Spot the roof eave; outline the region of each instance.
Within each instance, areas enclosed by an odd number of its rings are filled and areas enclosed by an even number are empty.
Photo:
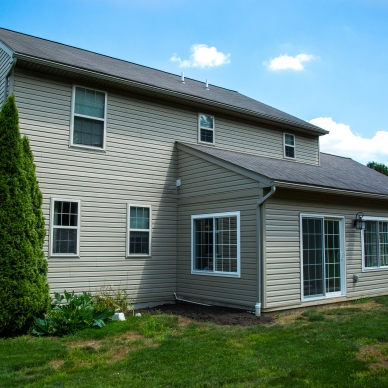
[[[19,59],[25,61],[48,66],[61,70],[68,71],[97,78],[103,79],[108,81],[133,87],[140,91],[143,90],[148,92],[152,91],[163,95],[175,97],[181,99],[219,108],[229,111],[260,119],[291,128],[297,131],[301,131],[321,136],[329,133],[329,132],[318,127],[296,123],[291,121],[274,117],[273,116],[259,113],[246,109],[240,108],[235,106],[214,101],[208,99],[174,91],[167,89],[115,76],[86,69],[32,56],[18,52],[14,52],[14,56]]]
[[[361,197],[365,198],[366,197],[375,199],[388,200],[388,195],[380,194],[376,193],[364,192],[335,188],[322,186],[318,186],[300,183],[296,183],[290,182],[273,180],[275,185],[280,188],[293,189],[297,189],[307,191],[311,191],[332,194],[346,195],[347,196]]]

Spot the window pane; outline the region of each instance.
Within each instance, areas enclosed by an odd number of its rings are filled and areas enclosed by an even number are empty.
[[[213,218],[208,218],[204,219],[198,219],[194,220],[195,238],[194,245],[195,255],[194,266],[195,270],[213,271]]]
[[[213,130],[202,129],[201,127],[201,136],[200,138],[202,142],[214,143],[213,142]]]
[[[216,266],[215,270],[223,272],[233,272],[231,262],[232,264],[232,259],[237,261],[237,217],[218,217],[215,219],[216,223],[216,231],[215,229],[216,240],[215,244],[216,248]]]
[[[104,122],[95,120],[78,117],[74,117],[74,128],[73,143],[103,148]]]
[[[132,207],[131,205],[130,210],[130,228],[133,229],[149,229],[149,222],[150,212],[149,208],[141,207]]]
[[[200,127],[203,128],[201,127],[212,129],[214,129],[214,124],[213,117],[208,115],[205,115],[201,114],[200,117]]]
[[[314,296],[323,294],[323,260],[322,237],[322,219],[307,218],[303,218],[302,221],[303,257],[303,278],[304,296]]]
[[[81,88],[77,87],[75,93],[75,113],[78,114],[100,118],[104,118],[105,104],[105,94],[101,92],[95,91],[89,89]]]
[[[295,151],[294,147],[288,146],[286,146],[285,149],[285,155],[286,157],[295,158]]]
[[[383,266],[388,266],[388,222],[379,222],[379,229],[380,255],[380,265]]]
[[[78,203],[76,202],[59,201],[55,201],[54,206],[54,225],[59,226],[78,226],[77,220],[78,216]]]
[[[54,228],[53,239],[53,253],[64,253],[77,254],[77,229],[60,229]]]
[[[377,246],[378,242],[377,235],[377,221],[365,221],[366,227],[364,231],[364,243],[365,263],[365,267],[378,267],[378,253]]]
[[[130,254],[149,254],[149,232],[139,232],[131,231],[130,234]]]
[[[294,137],[293,135],[285,134],[285,144],[288,145],[292,146],[296,145],[294,143]]]

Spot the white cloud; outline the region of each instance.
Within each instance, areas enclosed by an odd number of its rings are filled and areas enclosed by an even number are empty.
[[[331,132],[327,135],[320,137],[320,148],[322,152],[349,157],[363,164],[365,164],[370,161],[374,161],[380,163],[388,164],[388,131],[377,131],[375,135],[371,138],[364,138],[361,136],[352,132],[349,125],[337,123],[330,117],[321,117],[310,120],[309,122]]]
[[[304,70],[304,63],[319,58],[313,55],[307,54],[302,53],[295,56],[295,57],[287,55],[280,55],[280,56],[270,60],[269,62],[264,62],[264,64],[269,70],[274,71],[289,70],[300,71]]]
[[[229,63],[230,63],[230,54],[225,54],[221,52],[217,51],[216,46],[209,47],[204,44],[193,44],[190,50],[192,54],[190,55],[189,59],[183,60],[175,54],[169,59],[173,62],[178,62],[180,67],[197,67],[201,68],[214,67]]]

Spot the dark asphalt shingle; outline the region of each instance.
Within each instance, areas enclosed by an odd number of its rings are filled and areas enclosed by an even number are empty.
[[[361,192],[388,195],[388,177],[349,158],[341,157],[323,153],[320,154],[321,166],[298,163],[291,161],[259,156],[193,144],[182,143],[184,145],[230,163],[259,174],[275,181],[293,183],[304,184],[314,186]]]
[[[246,110],[264,117],[281,121],[320,133],[326,133],[326,131],[305,121],[300,119],[234,91],[210,85],[209,90],[205,90],[205,83],[186,78],[184,85],[180,81],[180,76],[161,71],[103,55],[66,45],[0,28],[0,40],[16,53],[92,71],[126,80],[133,81],[167,90],[205,99],[232,107]]]

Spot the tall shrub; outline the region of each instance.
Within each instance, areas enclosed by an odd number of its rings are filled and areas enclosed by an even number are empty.
[[[18,122],[18,114],[14,97],[10,96],[0,112],[0,336],[6,336],[15,335],[26,331],[33,322],[33,315],[41,315],[46,312],[50,304],[49,290],[47,280],[47,265],[42,248],[45,234],[44,221],[41,209],[42,199],[36,177],[32,154],[27,138],[21,139]]]

